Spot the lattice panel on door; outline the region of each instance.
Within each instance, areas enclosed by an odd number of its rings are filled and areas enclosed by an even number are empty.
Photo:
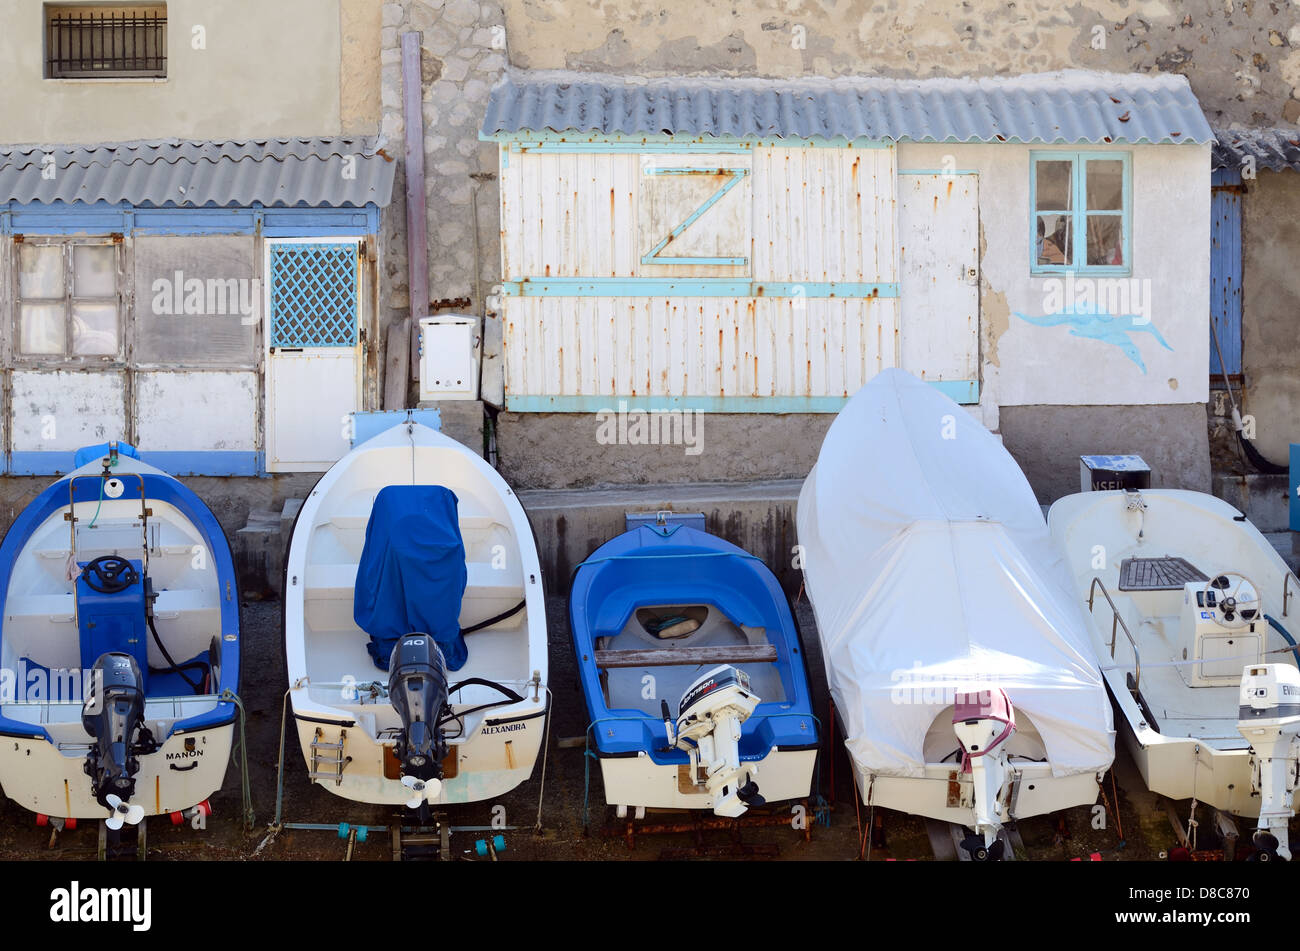
[[[353,347],[356,342],[357,307],[357,246],[351,243],[337,244],[312,243],[308,244],[273,244],[270,253],[270,346],[275,347]]]

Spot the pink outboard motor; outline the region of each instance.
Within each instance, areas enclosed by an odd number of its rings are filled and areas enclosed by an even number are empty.
[[[994,688],[981,691],[955,694],[953,728],[962,748],[962,772],[971,774],[974,797],[974,833],[961,843],[976,862],[1000,859],[1003,844],[998,838],[1002,825],[1009,818],[1007,807],[1013,775],[1008,762],[1007,744],[1017,729],[1014,709],[1004,690]]]

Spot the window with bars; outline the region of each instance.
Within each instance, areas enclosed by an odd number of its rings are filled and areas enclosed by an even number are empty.
[[[14,351],[18,357],[60,361],[92,359],[117,360],[121,352],[119,247],[111,242],[25,241],[17,245]]]
[[[122,77],[165,78],[167,74],[166,37],[166,4],[88,6],[82,5],[46,5],[45,10],[45,78],[93,78]]]

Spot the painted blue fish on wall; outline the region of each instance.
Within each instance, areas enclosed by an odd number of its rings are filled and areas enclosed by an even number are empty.
[[[1039,327],[1070,326],[1070,335],[1096,340],[1116,346],[1146,374],[1147,369],[1139,351],[1129,334],[1135,332],[1149,332],[1167,350],[1173,350],[1150,320],[1132,314],[1110,315],[1102,313],[1065,312],[1035,317],[1012,311],[1016,316],[1026,322]]]

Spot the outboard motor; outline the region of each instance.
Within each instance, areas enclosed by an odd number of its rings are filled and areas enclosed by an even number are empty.
[[[1009,818],[1006,804],[1013,776],[1009,763],[1006,745],[1016,730],[1015,712],[1007,695],[1000,688],[956,694],[952,724],[962,750],[962,772],[971,774],[974,799],[974,834],[963,840],[962,846],[976,862],[1001,859],[1002,843],[998,838],[1002,826]]]
[[[448,697],[448,680],[443,654],[431,636],[424,633],[413,633],[401,638],[393,649],[389,663],[389,699],[401,719],[402,727],[395,748],[395,754],[401,765],[402,783],[412,790],[413,797],[407,804],[409,808],[415,809],[437,799],[441,790],[442,762],[449,753],[438,722],[446,706]]]
[[[1260,813],[1253,843],[1257,851],[1250,858],[1254,861],[1290,861],[1288,823],[1294,812],[1293,799],[1300,767],[1300,671],[1288,664],[1249,665],[1244,669],[1240,689],[1238,730],[1252,747],[1252,791],[1260,796]]]
[[[84,770],[91,779],[92,795],[112,813],[135,793],[135,774],[139,768],[138,754],[152,752],[156,747],[153,737],[143,721],[145,696],[141,671],[135,659],[128,654],[111,652],[99,656],[92,668],[92,689],[83,707],[82,720],[84,729],[95,740],[85,760]]]
[[[666,701],[661,702],[668,734],[669,745],[688,752],[692,778],[702,766],[706,773],[706,788],[713,798],[715,815],[732,818],[742,816],[750,806],[762,806],[765,802],[754,778],[758,771],[756,764],[740,762],[739,747],[743,725],[761,701],[750,689],[750,679],[744,671],[729,665],[720,665],[696,680],[683,694],[675,724],[670,716]]]

